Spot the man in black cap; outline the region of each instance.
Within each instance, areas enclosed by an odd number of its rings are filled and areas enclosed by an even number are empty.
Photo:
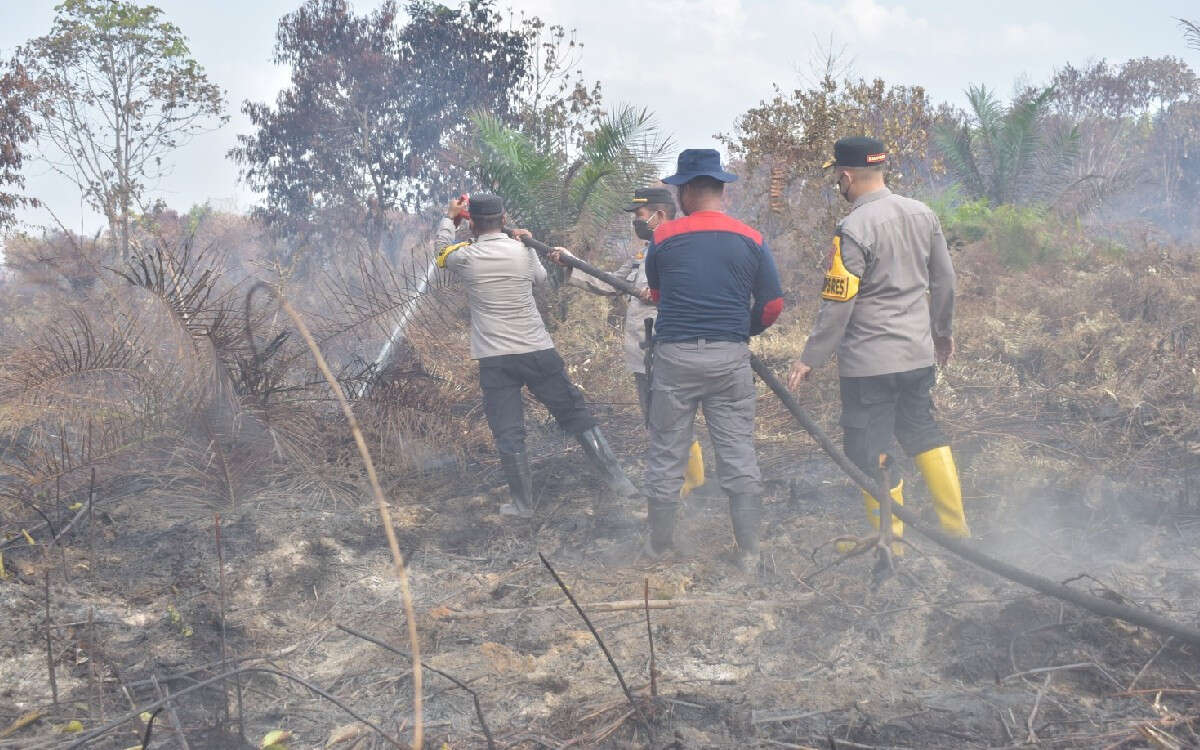
[[[639,494],[624,473],[584,402],[583,394],[567,378],[562,361],[544,325],[533,294],[533,285],[545,283],[547,274],[536,253],[502,231],[505,219],[501,198],[490,194],[476,194],[468,200],[452,199],[436,233],[437,265],[448,269],[465,282],[471,318],[471,357],[478,360],[485,412],[510,489],[512,502],[501,506],[501,514],[529,518],[535,507],[530,467],[525,449],[522,386],[546,406],[562,428],[575,436],[614,494],[628,499]],[[604,522],[616,522],[624,517],[609,497],[603,499],[597,509]],[[455,242],[463,216],[467,217],[471,239]],[[517,237],[528,232],[516,230]]]
[[[738,178],[722,169],[718,152],[711,149],[687,149],[679,155],[676,173],[662,181],[677,186],[679,203],[686,216],[657,226],[646,259],[647,282],[659,309],[655,330],[647,482],[650,535],[645,551],[656,557],[673,547],[675,519],[698,407],[702,407],[714,448],[721,487],[728,493],[739,566],[750,572],[757,567],[762,506],[762,484],[753,442],[756,396],[750,364],[749,339],[775,322],[783,307],[782,293],[775,263],[758,232],[722,212],[724,185]]]
[[[634,377],[640,404],[644,413],[648,402],[648,383],[645,365],[645,320],[657,318],[657,308],[651,298],[646,279],[643,248],[636,252],[614,271],[614,275],[634,285],[641,292],[628,300],[624,325],[624,357],[626,366]],[[640,188],[635,191],[631,202],[623,210],[633,214],[633,230],[638,238],[648,243],[652,239],[654,229],[659,225],[676,217],[676,207],[672,194],[665,188]],[[584,289],[594,294],[609,296],[622,294],[605,282],[585,274],[576,274],[568,267],[567,284]],[[570,254],[565,248],[557,248],[548,257],[561,265],[560,254]]]
[[[938,216],[926,204],[894,194],[885,186],[884,172],[887,156],[882,142],[869,137],[849,137],[837,141],[830,163],[839,193],[854,206],[836,229],[817,318],[802,355],[792,365],[788,385],[794,390],[836,352],[839,366],[845,453],[867,474],[881,480],[892,459],[888,453],[894,435],[907,455],[914,458],[929,487],[943,531],[956,536],[969,537],[956,468],[946,439],[933,418],[930,391],[935,382],[934,360],[944,366],[955,349],[952,334],[955,275]],[[869,521],[879,528],[879,504],[864,492]],[[902,479],[890,491],[896,503],[903,504]],[[904,525],[893,517],[893,533],[899,538]]]
[[[658,313],[657,306],[651,298],[645,271],[645,251],[641,249],[624,262],[613,274],[625,280],[639,290],[639,294],[627,300],[623,337],[624,363],[633,375],[640,407],[648,424],[650,396],[650,376],[646,367],[647,353],[650,349],[650,342],[646,341],[646,321],[653,323]],[[664,188],[640,188],[635,190],[631,201],[623,210],[633,214],[632,228],[637,238],[648,245],[657,226],[676,217],[676,205],[672,193]],[[681,495],[685,497],[694,489],[704,484],[704,465],[699,442],[693,442]],[[622,293],[605,282],[585,274],[574,274],[568,265],[567,283],[598,295],[616,296]],[[560,255],[570,253],[564,248],[556,248],[548,257],[561,265]]]

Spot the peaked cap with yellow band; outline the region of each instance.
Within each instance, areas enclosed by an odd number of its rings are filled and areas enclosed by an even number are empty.
[[[834,158],[824,163],[823,168],[838,167],[863,167],[878,166],[886,163],[887,154],[883,143],[877,139],[865,136],[853,136],[840,139],[834,144]]]
[[[634,212],[640,207],[652,204],[673,205],[674,199],[671,192],[664,188],[640,188],[634,191],[634,196],[629,204],[624,207],[624,211],[629,212]]]

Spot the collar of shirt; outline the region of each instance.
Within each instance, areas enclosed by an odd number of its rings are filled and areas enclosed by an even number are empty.
[[[475,241],[481,241],[499,239],[510,239],[509,235],[503,232],[498,231],[496,232],[490,232],[478,235]]]
[[[885,197],[893,193],[886,187],[861,196],[853,203],[852,210],[866,204]]]

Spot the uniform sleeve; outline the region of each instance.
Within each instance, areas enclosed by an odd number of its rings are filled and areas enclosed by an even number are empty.
[[[659,276],[657,266],[657,246],[652,242],[647,249],[644,261],[648,287],[650,291],[653,302],[658,303],[661,298],[659,283]]]
[[[952,329],[956,278],[943,230],[935,216],[933,226],[929,267],[932,334],[936,337],[947,337],[952,335]]]
[[[462,241],[468,232],[465,226],[456,228],[453,221],[447,217],[442,217],[438,225],[434,242],[434,256],[438,257],[449,247]],[[463,256],[457,252],[449,252],[444,259],[444,267],[456,273],[460,272],[461,260]],[[439,258],[439,264],[443,261]]]
[[[760,334],[776,321],[783,309],[782,291],[777,269],[772,254],[765,244],[759,246],[761,253],[761,257],[753,289],[753,306],[751,312],[751,336]]]
[[[815,369],[826,363],[837,349],[855,306],[857,294],[843,301],[822,297],[814,325],[800,358],[808,366]],[[866,255],[861,246],[845,235],[840,235],[840,252],[842,264],[849,273],[861,279],[866,271],[867,262]]]
[[[566,283],[571,286],[583,289],[597,295],[608,296],[616,296],[622,293],[607,283],[582,272],[577,273],[572,269],[568,268],[569,275]],[[635,259],[631,257],[622,264],[613,274],[619,278],[627,279],[632,270]]]
[[[537,286],[545,284],[548,279],[548,274],[536,251],[531,248],[527,248],[530,269],[532,276],[532,281],[533,285]]]
[[[457,228],[452,220],[447,217],[442,217],[438,225],[434,245],[434,250],[435,254],[439,253],[446,247],[457,242]]]

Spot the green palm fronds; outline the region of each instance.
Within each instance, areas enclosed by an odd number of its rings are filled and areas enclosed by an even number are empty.
[[[564,153],[540,151],[532,138],[485,112],[471,116],[475,131],[473,170],[480,182],[502,195],[511,219],[534,232],[536,236],[585,248],[597,243],[620,214],[620,208],[634,189],[647,184],[657,175],[669,143],[661,137],[650,111],[624,106],[609,114],[589,136],[578,157],[569,161]]]
[[[1078,132],[1074,130],[1050,129],[1046,117],[1055,92],[1053,88],[1031,92],[1006,107],[987,86],[971,86],[966,92],[970,111],[964,122],[944,124],[934,130],[934,140],[952,173],[972,198],[985,198],[995,205],[1043,197],[1066,172],[1077,156]]]

